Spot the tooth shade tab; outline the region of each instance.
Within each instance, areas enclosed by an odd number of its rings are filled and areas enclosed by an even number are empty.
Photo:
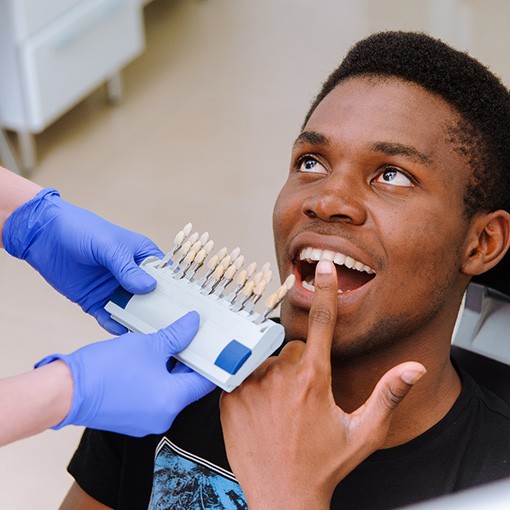
[[[173,244],[176,245],[180,246],[184,240],[186,236],[183,231],[180,231],[176,236],[174,239]]]
[[[288,290],[289,290],[295,285],[296,279],[296,278],[294,274],[290,274],[286,279],[283,284],[287,289]]]
[[[191,250],[197,252],[202,248],[202,243],[199,241],[197,241],[192,245]]]
[[[207,232],[203,232],[205,233],[202,233],[199,239],[199,242],[200,240],[202,246],[206,244],[208,242],[209,238],[209,233]]]
[[[225,267],[221,265],[218,265],[214,271],[213,274],[213,278],[217,280],[221,279],[225,272]]]
[[[207,266],[210,270],[214,270],[218,264],[219,262],[218,256],[217,255],[213,255],[209,261],[208,260]]]
[[[188,252],[191,248],[192,245],[190,241],[186,241],[181,247],[179,251],[180,251],[180,253],[184,255],[188,253]]]
[[[218,251],[217,255],[219,260],[221,260],[226,256],[228,251],[226,247],[224,247]]]
[[[231,265],[225,272],[224,277],[228,280],[232,280],[234,276],[237,271],[237,269],[235,265]]]
[[[241,270],[238,274],[235,279],[235,283],[239,285],[244,285],[246,282],[248,278],[248,275],[246,270]]]
[[[284,284],[277,289],[276,294],[278,301],[280,301],[284,298],[288,291],[287,287]]]
[[[269,309],[274,309],[277,305],[278,298],[277,297],[276,293],[272,293],[274,294],[270,294],[268,298],[266,299],[265,306]]]
[[[241,291],[244,296],[249,296],[253,293],[255,285],[256,284],[252,281],[248,281],[243,288],[242,291]]]
[[[259,296],[263,294],[267,285],[267,283],[265,280],[261,280],[254,288],[253,293]]]
[[[238,258],[240,254],[240,249],[241,248],[237,247],[230,253],[231,260],[234,260]]]
[[[194,261],[199,264],[203,263],[207,254],[205,250],[206,249],[200,249],[197,253]]]
[[[198,232],[194,232],[189,238],[188,240],[192,246],[195,242],[197,242],[199,238],[199,236]]]
[[[211,252],[214,246],[214,242],[213,240],[209,240],[205,243],[204,248],[205,251],[207,256],[210,252]]]
[[[270,262],[266,262],[261,266],[260,271],[263,272],[269,271],[271,269],[271,265]]]
[[[252,280],[256,286],[264,277],[264,273],[263,275],[262,271],[258,271],[253,277]]]
[[[184,259],[184,263],[189,264],[191,264],[195,258],[197,253],[193,250],[191,249],[187,254],[185,258]]]
[[[185,237],[187,237],[190,233],[192,229],[192,223],[188,223],[183,227],[182,232],[183,232]]]
[[[230,266],[232,260],[230,255],[228,255],[223,258],[223,260],[222,258],[219,264],[220,265],[226,268]]]
[[[236,269],[240,269],[244,263],[245,259],[246,258],[242,255],[240,255],[234,260],[233,265],[235,265]]]
[[[214,256],[212,251],[215,244],[207,232],[200,233],[192,230],[192,224],[188,223],[175,235],[172,250],[165,255],[163,259],[151,262],[156,270],[161,270],[164,279],[179,281],[191,286],[199,291],[201,295],[217,301],[224,307],[234,312],[238,312],[245,318],[256,324],[261,324],[267,319],[267,314],[256,312],[255,307],[258,301],[262,299],[273,277],[273,273],[270,262],[265,262],[257,271],[257,262],[252,262],[246,268],[244,265],[246,261],[239,247],[229,252],[226,247],[221,248]],[[272,294],[271,306],[266,309],[268,313],[278,305],[294,282],[296,278],[291,274],[277,291]],[[231,284],[232,288],[227,295],[226,291]]]

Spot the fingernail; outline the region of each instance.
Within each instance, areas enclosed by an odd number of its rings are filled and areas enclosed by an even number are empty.
[[[410,385],[414,385],[426,372],[426,370],[406,370],[401,373],[400,377],[403,382]]]
[[[317,265],[316,268],[316,273],[325,274],[332,274],[335,270],[334,265],[331,261],[327,260],[320,260]]]

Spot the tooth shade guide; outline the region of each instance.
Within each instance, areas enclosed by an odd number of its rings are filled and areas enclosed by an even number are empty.
[[[204,294],[213,294],[227,305],[238,310],[251,313],[255,305],[261,298],[273,276],[271,265],[268,261],[261,265],[258,271],[256,262],[251,262],[246,268],[245,259],[239,247],[229,252],[226,247],[221,248],[215,255],[210,256],[214,246],[214,242],[210,237],[208,232],[199,233],[192,230],[192,224],[188,223],[175,237],[173,250],[178,254],[173,256],[171,271],[173,278],[181,279],[185,277],[190,283],[200,287]],[[281,299],[284,293],[282,290],[273,293]],[[232,289],[228,295],[225,289],[232,284]],[[253,318],[260,317],[260,313],[253,313]]]

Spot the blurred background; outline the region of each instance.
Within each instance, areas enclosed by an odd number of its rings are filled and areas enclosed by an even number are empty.
[[[286,176],[290,150],[303,118],[320,85],[355,41],[380,29],[409,29],[429,32],[481,59],[509,85],[510,3],[504,0],[249,0],[0,0],[0,123],[7,142],[0,145],[0,163],[12,169],[16,167],[40,185],[56,187],[66,199],[127,228],[148,235],[165,251],[182,225],[192,222],[197,231],[209,231],[217,246],[240,247],[249,260],[274,263],[271,227],[272,205]],[[30,370],[34,362],[50,352],[69,352],[83,345],[110,336],[89,317],[50,288],[30,267],[1,251],[0,256],[0,321],[2,328],[0,351],[0,378]],[[57,508],[72,481],[65,469],[81,435],[80,428],[68,428],[57,432],[51,431],[0,449],[0,508],[21,510]]]

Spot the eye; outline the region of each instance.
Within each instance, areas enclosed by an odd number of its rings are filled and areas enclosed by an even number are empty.
[[[297,171],[305,173],[314,173],[327,174],[327,171],[323,165],[316,159],[311,156],[304,156],[299,158],[297,162],[296,167]]]
[[[407,187],[413,187],[414,185],[411,179],[401,170],[396,167],[385,167],[380,174],[376,177],[375,182],[380,183],[387,184],[392,186]]]

